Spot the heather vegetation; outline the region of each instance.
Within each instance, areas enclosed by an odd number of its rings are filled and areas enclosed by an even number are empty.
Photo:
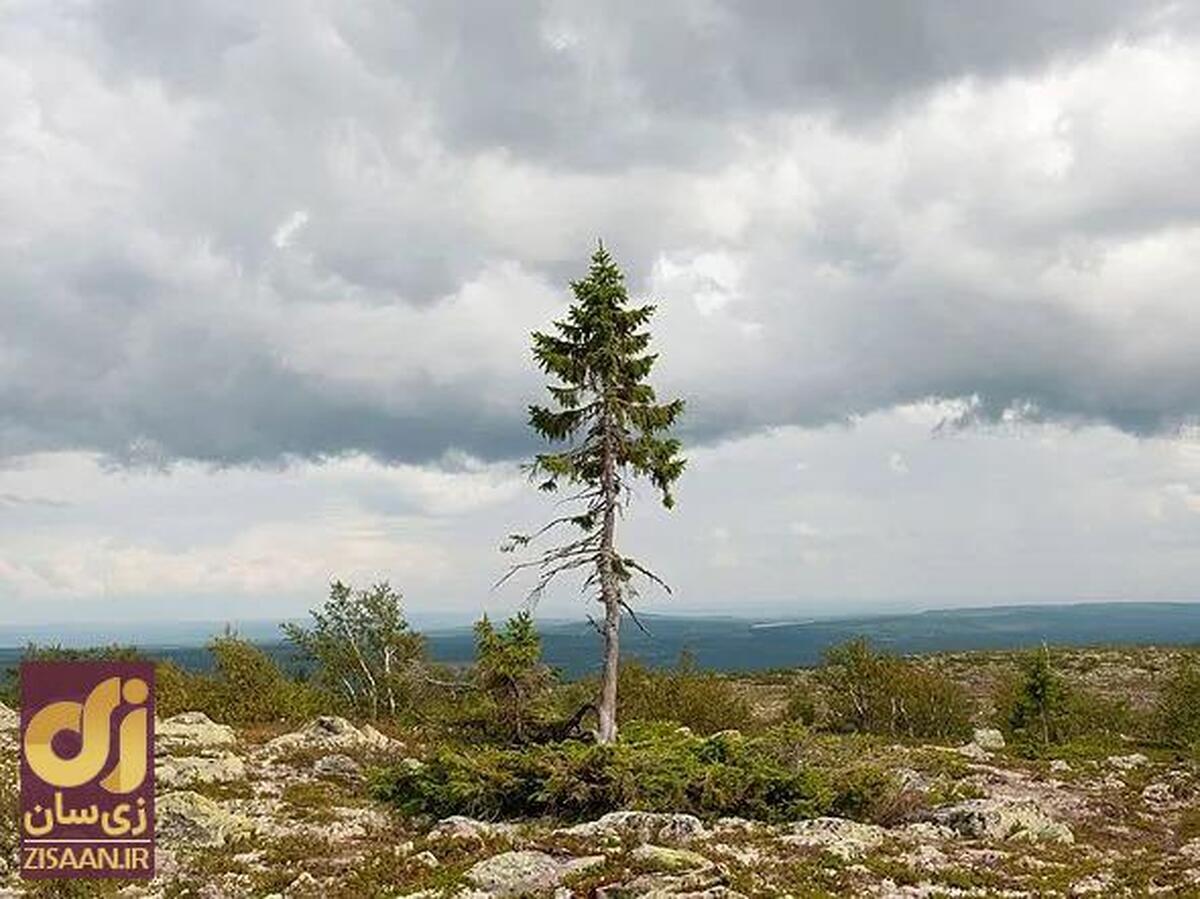
[[[818,677],[828,696],[826,723],[833,730],[880,734],[895,737],[948,739],[969,735],[974,710],[969,696],[961,686],[916,662],[902,659],[874,650],[865,638],[859,638],[830,649]]]

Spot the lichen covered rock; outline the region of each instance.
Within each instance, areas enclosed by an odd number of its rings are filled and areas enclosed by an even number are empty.
[[[549,893],[561,884],[568,876],[602,864],[605,860],[604,856],[595,856],[561,859],[539,851],[512,851],[493,856],[474,865],[465,875],[468,882],[496,897],[516,897]]]
[[[788,832],[778,838],[781,843],[792,846],[818,847],[845,860],[852,860],[860,857],[883,842],[888,834],[884,828],[836,817],[820,817],[814,819],[797,822],[791,825]]]
[[[155,727],[156,749],[160,752],[169,752],[181,749],[194,750],[213,749],[233,746],[237,741],[236,735],[232,727],[214,722],[201,711],[184,712],[157,722]]]
[[[267,751],[274,752],[309,749],[314,750],[385,750],[392,747],[393,741],[370,725],[359,728],[346,719],[339,716],[327,715],[316,718],[300,730],[279,736],[266,744]]]
[[[249,819],[226,810],[213,800],[193,791],[178,791],[159,796],[156,800],[156,833],[160,842],[167,848],[183,847],[188,848],[223,846],[229,839],[251,832],[252,826]]]
[[[960,836],[970,839],[999,840],[1018,839],[1072,843],[1074,838],[1069,826],[1050,817],[1039,804],[1031,800],[973,799],[934,810],[929,816],[930,820],[948,827]]]
[[[597,820],[577,825],[557,831],[563,835],[582,838],[604,838],[629,839],[644,843],[682,844],[707,837],[708,832],[701,821],[691,814],[620,811],[607,814]]]
[[[232,753],[224,752],[211,756],[186,756],[178,757],[170,756],[160,757],[155,766],[155,776],[158,787],[168,789],[178,789],[198,784],[217,783],[226,783],[243,779],[246,775],[246,767],[242,758]]]

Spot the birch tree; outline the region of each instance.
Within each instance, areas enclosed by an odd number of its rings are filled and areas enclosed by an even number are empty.
[[[338,696],[356,713],[374,718],[384,715],[394,717],[409,706],[420,677],[424,648],[423,637],[410,629],[402,614],[399,595],[385,582],[364,590],[355,591],[339,581],[331,585],[329,598],[322,608],[311,610],[312,628],[284,624],[285,635],[303,654],[316,663],[314,678],[320,686]]]

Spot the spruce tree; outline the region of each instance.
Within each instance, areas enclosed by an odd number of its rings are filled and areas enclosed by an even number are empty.
[[[509,550],[562,526],[573,530],[572,536],[533,560],[516,565],[508,574],[531,566],[540,572],[530,597],[536,599],[557,575],[567,572],[585,572],[583,588],[601,603],[604,621],[597,625],[603,640],[602,676],[597,706],[599,742],[610,743],[616,739],[620,623],[623,611],[632,615],[633,577],[638,573],[669,590],[657,575],[617,548],[617,522],[629,502],[631,481],[639,476],[651,481],[666,508],[673,507],[672,486],[685,468],[680,442],[669,433],[685,407],[681,399],[660,403],[648,379],[658,356],[649,351],[650,335],[646,328],[654,311],[654,305],[631,305],[621,272],[601,243],[593,254],[587,277],[570,284],[575,299],[564,320],[553,322],[553,333],[533,332],[533,355],[540,369],[556,382],[548,385],[552,406],[530,405],[529,424],[540,436],[562,448],[537,455],[527,469],[541,490],[553,493],[564,491],[565,514],[554,519],[533,535],[512,535]]]

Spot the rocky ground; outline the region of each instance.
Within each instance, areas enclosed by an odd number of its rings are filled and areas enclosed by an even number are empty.
[[[1166,753],[1027,760],[1010,751],[997,731],[980,730],[963,746],[876,746],[872,751],[903,787],[893,826],[885,827],[829,817],[774,826],[735,818],[703,822],[689,815],[621,812],[570,827],[554,822],[485,822],[462,818],[433,821],[411,820],[369,800],[364,774],[375,761],[402,759],[418,751],[376,730],[326,716],[294,732],[237,732],[194,712],[161,721],[157,749],[159,878],[148,885],[89,885],[87,895],[231,897],[552,897],[923,896],[1090,896],[1200,895],[1200,811],[1197,807],[1198,772],[1192,760]],[[15,716],[0,707],[0,791],[15,782]],[[0,895],[24,895],[8,860],[0,860]]]

